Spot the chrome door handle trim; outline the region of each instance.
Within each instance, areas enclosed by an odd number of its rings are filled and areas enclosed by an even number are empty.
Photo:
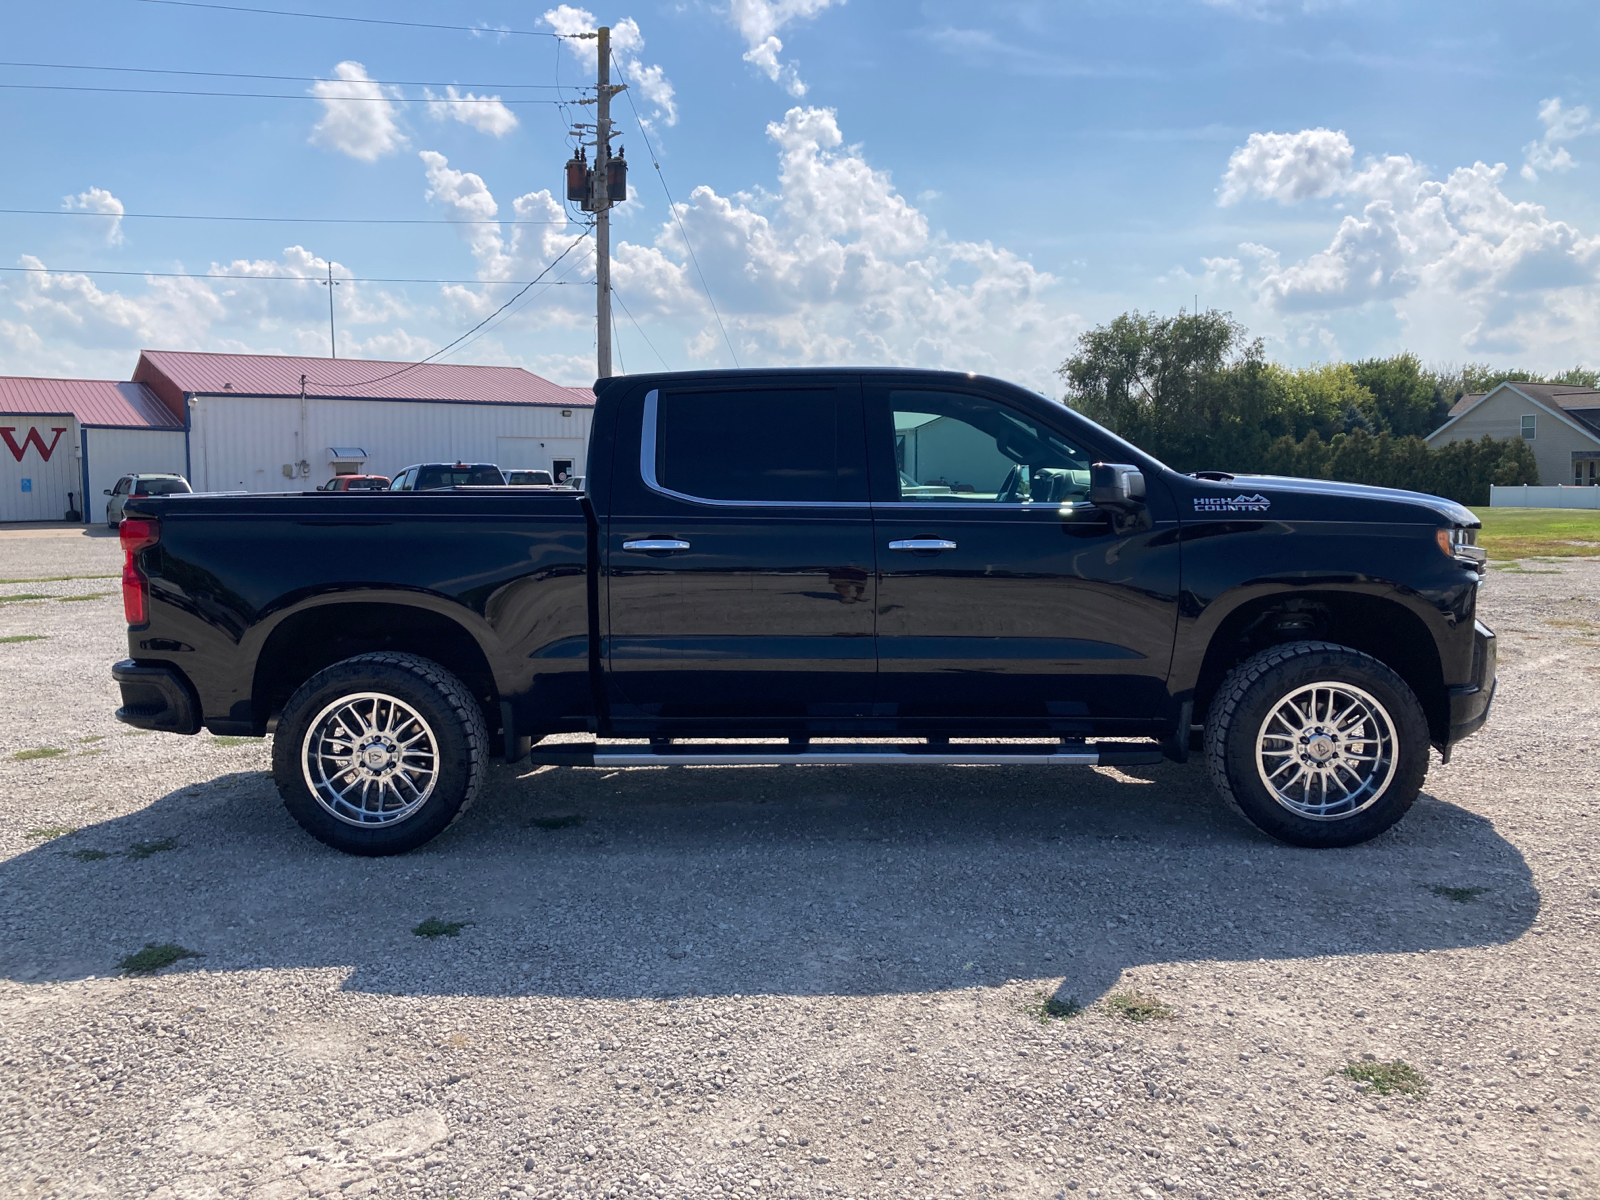
[[[957,542],[943,539],[907,539],[889,542],[889,550],[894,551],[940,551],[957,549]]]
[[[642,539],[623,542],[622,548],[627,551],[644,552],[678,551],[691,549],[691,545],[688,541],[679,539]]]

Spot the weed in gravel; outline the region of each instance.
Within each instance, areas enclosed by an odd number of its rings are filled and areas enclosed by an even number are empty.
[[[1160,1001],[1136,991],[1129,991],[1108,996],[1105,1002],[1106,1009],[1130,1021],[1140,1022],[1156,1019],[1171,1019],[1174,1015],[1172,1009]]]
[[[156,732],[152,730],[142,730],[136,729],[134,730],[123,731],[122,736],[129,737],[135,737],[148,736]]]
[[[1486,887],[1453,887],[1441,885],[1432,885],[1428,890],[1438,896],[1463,904],[1475,902],[1479,896],[1487,893],[1490,889]]]
[[[70,602],[91,601],[107,597],[116,594],[111,592],[103,592],[101,593],[91,593],[82,595],[59,597],[57,598],[59,602]]]
[[[14,761],[27,761],[57,757],[68,753],[64,749],[52,747],[41,747],[15,753],[12,757]]]
[[[24,593],[0,596],[0,603],[12,602],[35,601],[51,599],[52,597],[44,594]]]
[[[208,740],[211,745],[222,748],[230,748],[248,744],[259,743],[261,739],[227,735],[215,735]]]
[[[92,735],[77,739],[79,744],[89,744],[105,740],[105,735]]]
[[[161,852],[173,850],[179,847],[175,837],[167,837],[133,843],[126,852],[129,859],[139,861]]]
[[[1348,1063],[1336,1073],[1357,1082],[1366,1084],[1380,1095],[1395,1093],[1422,1096],[1428,1091],[1428,1082],[1422,1074],[1403,1060],[1395,1060],[1391,1062],[1368,1061]]]
[[[0,585],[11,585],[82,580],[116,579],[121,577],[116,574],[96,574],[98,575],[74,576],[65,576],[30,578],[0,579]]]
[[[49,826],[26,830],[25,837],[35,840],[51,840],[77,832],[77,826]]]
[[[110,852],[98,849],[87,848],[66,852],[67,856],[83,862],[98,861],[111,857]]]
[[[122,959],[118,965],[121,970],[131,974],[152,974],[182,959],[204,957],[202,953],[189,950],[174,943],[160,944],[147,943],[143,949]]]
[[[411,930],[416,936],[434,939],[442,936],[449,937],[456,937],[464,927],[473,924],[473,922],[442,922],[436,918],[430,917]]]
[[[1043,992],[1037,992],[1035,1002],[1025,1004],[1021,1006],[1022,1011],[1038,1020],[1041,1025],[1048,1025],[1052,1019],[1068,1020],[1082,1012],[1084,1008],[1075,997],[1054,995],[1046,997]]]
[[[46,640],[46,635],[37,635],[22,634],[18,635],[11,635],[0,637],[0,644],[14,644],[23,643],[41,640]]]
[[[576,827],[584,823],[585,818],[581,814],[570,813],[561,815],[534,818],[529,822],[530,826],[546,830],[556,830],[565,828]]]

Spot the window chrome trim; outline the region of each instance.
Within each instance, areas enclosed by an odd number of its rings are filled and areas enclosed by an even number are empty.
[[[640,475],[647,489],[663,496],[688,503],[727,508],[771,508],[782,509],[805,508],[870,510],[869,501],[746,500],[728,500],[696,496],[669,488],[659,482],[656,471],[658,405],[659,389],[653,389],[645,395],[641,432]]]

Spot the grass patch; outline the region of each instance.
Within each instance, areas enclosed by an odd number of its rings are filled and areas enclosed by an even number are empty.
[[[230,748],[254,743],[258,743],[262,740],[248,737],[225,735],[215,735],[209,738],[209,743],[214,746],[222,748]]]
[[[156,731],[150,730],[135,729],[131,730],[123,731],[122,736],[129,737],[149,736]]]
[[[35,601],[51,599],[53,597],[43,594],[27,593],[9,594],[0,597],[0,604],[11,602]]]
[[[183,959],[204,957],[204,955],[172,943],[158,945],[152,942],[146,944],[143,949],[122,959],[118,965],[121,970],[131,974],[152,974]]]
[[[40,747],[33,749],[20,751],[12,755],[13,761],[27,761],[57,757],[68,753],[64,749],[52,747]]]
[[[143,860],[157,853],[178,849],[177,839],[173,837],[162,838],[137,842],[130,845],[126,853],[129,858],[136,861]]]
[[[49,826],[26,830],[25,837],[29,839],[45,841],[70,835],[76,832],[78,827],[72,826]]]
[[[1140,1022],[1158,1019],[1171,1019],[1174,1015],[1172,1009],[1158,1000],[1135,991],[1129,991],[1108,996],[1105,1002],[1106,1008],[1112,1013],[1130,1021]]]
[[[77,739],[78,744],[90,744],[104,740],[105,735],[91,735]]]
[[[1525,575],[1554,574],[1561,574],[1560,570],[1546,569],[1526,569],[1516,562],[1497,562],[1490,564],[1491,569],[1510,575],[1520,574]]]
[[[41,640],[46,640],[46,635],[37,635],[22,634],[18,635],[9,635],[0,637],[0,644],[12,644],[23,643]]]
[[[67,856],[82,862],[100,861],[110,857],[110,852],[98,849],[86,848],[67,852]]]
[[[111,592],[104,592],[102,593],[93,593],[81,595],[60,597],[56,599],[60,602],[72,602],[91,601],[107,597],[115,594]]]
[[[473,924],[473,922],[443,922],[431,917],[412,929],[414,935],[430,939],[435,939],[439,937],[456,937],[464,927]]]
[[[1048,1025],[1051,1020],[1068,1020],[1082,1012],[1084,1008],[1075,997],[1054,995],[1046,997],[1043,992],[1038,992],[1036,1001],[1022,1005],[1022,1011],[1035,1018],[1042,1025]]]
[[[530,826],[548,830],[555,830],[579,826],[583,823],[585,818],[580,814],[573,813],[556,816],[535,818],[528,822]]]
[[[121,576],[117,574],[96,574],[98,575],[45,577],[33,578],[0,579],[0,585],[12,585],[83,580],[115,579]]]
[[[1452,887],[1440,885],[1433,885],[1428,888],[1434,895],[1462,904],[1475,902],[1479,896],[1487,893],[1490,889],[1486,887]]]
[[[1381,1095],[1395,1093],[1420,1096],[1425,1095],[1428,1089],[1428,1082],[1422,1074],[1403,1060],[1388,1062],[1367,1061],[1347,1064],[1337,1073],[1356,1082],[1370,1084],[1370,1089]]]
[[[1511,508],[1481,508],[1473,510],[1483,523],[1477,537],[1477,544],[1485,549],[1491,559],[1504,561],[1539,556],[1558,558],[1600,556],[1600,510],[1533,509]]]

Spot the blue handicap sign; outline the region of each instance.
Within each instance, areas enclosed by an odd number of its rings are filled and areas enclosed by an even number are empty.
[[[30,493],[32,490],[32,478],[21,478],[21,491],[25,493]]]

